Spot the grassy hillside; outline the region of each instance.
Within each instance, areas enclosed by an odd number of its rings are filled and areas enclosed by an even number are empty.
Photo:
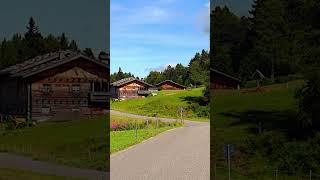
[[[259,130],[264,131],[277,131],[282,132],[282,128],[289,125],[290,121],[291,112],[297,110],[297,105],[294,96],[296,89],[301,86],[302,82],[300,81],[291,81],[293,82],[282,84],[278,84],[264,87],[263,92],[255,92],[254,89],[250,89],[238,91],[228,90],[214,90],[211,102],[211,119],[212,117],[211,138],[212,152],[214,156],[212,160],[212,168],[216,162],[218,164],[216,165],[225,167],[225,159],[223,151],[223,146],[226,144],[233,144],[235,148],[235,154],[233,158],[233,169],[244,174],[251,172],[264,171],[272,171],[272,166],[269,166],[268,157],[255,157],[255,159],[249,158],[245,152],[250,152],[242,146],[247,142],[248,137],[255,136]]]
[[[42,174],[38,173],[24,171],[20,170],[4,169],[0,169],[0,179],[3,180],[25,180],[27,177],[27,179],[38,180],[84,180],[82,179],[66,177],[63,177],[47,175]]]
[[[136,99],[126,100],[119,102],[113,102],[111,105],[111,109],[126,112],[133,113],[141,115],[152,116],[157,113],[159,117],[175,118],[179,117],[177,112],[179,107],[183,107],[188,110],[188,106],[192,103],[195,103],[199,101],[203,95],[203,88],[196,88],[198,89],[186,90],[181,90],[173,91],[167,90],[159,91],[157,96],[142,98]],[[195,111],[189,110],[184,113],[184,118],[194,120],[201,120],[206,121],[209,119],[205,117],[198,117]]]
[[[123,130],[111,131],[110,134],[110,153],[114,153],[127,148],[131,146],[139,143],[154,136],[158,135],[158,134],[173,128],[179,127],[182,125],[179,123],[159,123],[159,127],[157,130],[154,123],[149,122],[149,127],[144,127],[146,121],[142,119],[133,118],[129,118],[115,115],[111,115],[111,126],[112,128],[114,122],[117,122],[117,124],[121,124],[127,127],[129,129]],[[135,123],[136,121],[139,127],[137,131],[137,139],[136,136],[135,127]]]
[[[90,120],[50,123],[41,123],[34,127],[9,131],[2,131],[0,138],[0,151],[20,154],[32,157],[32,158],[46,161],[50,161],[71,166],[101,170],[106,170],[108,163],[107,162],[106,153],[109,148],[107,145],[107,134],[108,116]]]

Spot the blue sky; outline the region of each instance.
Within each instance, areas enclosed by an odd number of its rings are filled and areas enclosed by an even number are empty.
[[[51,33],[55,35],[60,35],[64,32],[70,38],[75,40],[81,48],[91,47],[97,52],[101,50],[107,51],[109,48],[109,15],[108,8],[110,0],[53,0],[49,1],[45,0],[1,0],[0,13],[0,20],[1,24],[0,33],[0,41],[4,38],[10,39],[14,33],[20,33],[24,34],[26,31],[26,27],[30,16],[33,16],[41,31],[45,35]]]
[[[116,72],[120,66],[124,72],[130,72],[140,77],[144,77],[148,74],[150,70],[161,70],[168,65],[173,65],[180,63],[187,65],[190,60],[195,54],[203,49],[209,50],[209,0],[142,0],[111,0],[111,15],[110,19],[111,23],[110,31],[111,41],[111,72]]]

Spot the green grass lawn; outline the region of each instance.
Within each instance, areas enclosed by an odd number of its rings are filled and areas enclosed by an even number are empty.
[[[7,169],[0,169],[0,180],[24,180],[28,179],[37,180],[84,180],[82,179],[66,177],[54,176],[31,172],[19,170]]]
[[[112,154],[121,150],[123,150],[131,146],[139,143],[154,136],[155,136],[160,133],[168,130],[173,128],[180,127],[180,124],[174,125],[169,126],[161,127],[157,129],[153,127],[148,128],[140,129],[137,130],[137,139],[135,130],[112,131],[110,133],[110,150],[111,154]],[[143,121],[145,120],[134,118],[129,118],[116,115],[111,115],[111,122],[112,120],[123,121]]]
[[[161,127],[163,128],[156,129],[152,128],[148,129],[141,129],[137,130],[137,140],[135,137],[135,130],[115,131],[110,132],[110,134],[111,140],[110,138],[111,147],[110,152],[111,150],[111,154],[116,152],[127,148],[131,146],[139,143],[160,133],[168,130],[174,128],[172,127]]]
[[[107,136],[108,116],[104,117],[101,117],[90,120],[59,122],[51,122],[41,123],[33,127],[11,131],[0,136],[0,152],[7,152],[19,154],[31,157],[36,160],[49,161],[74,167],[94,169],[104,171],[108,168],[109,162],[108,164],[107,154],[109,147],[107,142],[109,137]]]
[[[178,108],[181,107],[187,108],[187,107],[191,102],[195,101],[203,95],[203,88],[196,88],[198,89],[186,90],[165,90],[157,92],[157,96],[142,98],[136,99],[126,100],[119,102],[115,102],[111,103],[111,109],[120,111],[125,112],[148,116],[153,116],[156,112],[159,117],[170,118],[179,118],[178,113]],[[208,121],[208,118],[202,117],[198,117],[193,111],[189,111],[184,114],[184,119],[197,120]]]
[[[215,90],[211,93],[213,94],[211,101],[211,121],[212,125],[211,130],[211,149],[214,156],[211,161],[212,163],[212,168],[215,162],[221,165],[226,165],[223,156],[223,144],[234,144],[236,151],[234,159],[234,166],[240,167],[239,171],[247,169],[248,164],[244,159],[246,158],[237,152],[250,133],[249,129],[255,128],[255,126],[249,123],[242,122],[244,114],[250,117],[249,112],[264,112],[269,115],[274,112],[281,112],[289,110],[297,110],[297,105],[294,97],[295,90],[303,83],[300,81],[293,81],[287,84],[277,84],[264,87],[265,92],[260,92],[242,93],[246,90],[237,91],[239,90]],[[257,160],[252,160],[254,165],[258,169],[268,165],[267,160],[262,157],[261,161]]]

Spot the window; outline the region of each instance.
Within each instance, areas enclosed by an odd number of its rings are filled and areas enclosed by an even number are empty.
[[[80,91],[80,85],[78,84],[73,84],[72,87],[72,92],[75,93],[79,93]]]
[[[42,92],[43,91],[45,93],[49,93],[53,90],[52,89],[50,84],[43,84]]]
[[[45,114],[49,114],[50,112],[50,107],[42,107],[42,113]]]

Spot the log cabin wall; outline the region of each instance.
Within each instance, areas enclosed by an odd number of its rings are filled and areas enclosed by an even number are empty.
[[[241,84],[237,81],[230,78],[225,77],[218,74],[214,74],[216,75],[212,75],[210,79],[211,79],[211,86],[210,84],[211,89],[238,89],[240,85]]]
[[[0,78],[0,112],[1,114],[12,115],[16,115],[26,117],[27,113],[27,84],[22,81],[22,80],[15,78]]]
[[[90,115],[100,114],[103,110],[109,108],[106,106],[96,106],[90,102],[90,94],[94,91],[99,91],[108,92],[108,83],[101,81],[98,76],[92,74],[78,67],[75,67],[62,73],[56,75],[33,83],[31,88],[32,94],[32,119],[40,121],[49,120],[71,120],[83,118],[87,117]]]

